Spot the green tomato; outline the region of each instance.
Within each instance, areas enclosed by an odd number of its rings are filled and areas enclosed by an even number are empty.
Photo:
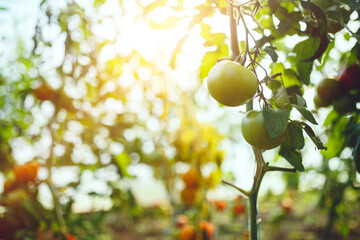
[[[241,129],[244,139],[251,145],[257,148],[266,150],[268,149],[272,149],[278,146],[285,140],[287,133],[287,125],[283,130],[278,136],[274,138],[270,137],[270,136],[266,128],[262,111],[251,110],[245,115],[242,121],[241,125]]]
[[[330,106],[331,102],[332,101],[327,101],[322,98],[317,94],[315,95],[313,100],[316,108],[326,107]]]
[[[335,111],[342,115],[354,111],[356,108],[356,101],[354,96],[349,94],[346,95],[338,99],[333,102],[333,107]]]
[[[232,107],[241,105],[246,103],[251,100],[254,96],[258,88],[258,82],[256,77],[250,70],[239,64],[235,62],[227,60],[222,61],[217,63],[210,71],[207,80],[207,84],[210,95],[216,100],[223,105]]]
[[[13,190],[9,192],[5,195],[5,202],[7,206],[12,207],[17,207],[28,198],[28,194],[27,193],[24,189],[20,188]]]
[[[345,91],[341,83],[334,79],[330,78],[324,78],[319,84],[316,89],[319,96],[320,97],[326,102],[331,102],[339,98],[344,95]]]

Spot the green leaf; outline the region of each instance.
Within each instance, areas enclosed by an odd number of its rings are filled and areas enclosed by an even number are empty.
[[[310,83],[310,75],[312,71],[313,66],[313,62],[308,62],[298,61],[296,65],[296,66],[298,73],[299,76],[301,80],[305,85],[309,85]]]
[[[348,122],[348,118],[340,118],[333,126],[331,129],[332,130],[330,135],[326,144],[328,148],[328,150],[327,151],[323,151],[322,154],[325,158],[330,159],[336,156],[342,151],[344,147],[345,137],[343,133],[346,127]]]
[[[273,62],[277,62],[278,56],[278,55],[275,51],[276,48],[272,46],[268,46],[264,48],[264,50],[271,58]]]
[[[305,119],[312,123],[316,125],[318,124],[315,119],[312,113],[304,107],[296,105],[293,105],[301,114]]]
[[[291,139],[292,144],[295,148],[296,149],[301,150],[304,146],[305,143],[303,133],[303,129],[294,123],[292,122],[290,122],[288,126],[288,133]]]
[[[296,53],[297,57],[298,60],[302,60],[310,58],[316,53],[316,49],[319,47],[320,43],[320,42],[319,38],[313,38],[311,37],[307,39],[296,44],[294,48],[293,47],[293,52]]]
[[[290,100],[292,104],[303,107],[306,107],[306,100],[301,96],[295,93],[292,93],[290,97]]]
[[[305,169],[302,163],[302,158],[301,153],[292,147],[290,142],[289,135],[288,136],[286,140],[285,140],[283,144],[281,144],[279,152],[279,155],[285,158],[297,171],[302,172],[305,170]]]
[[[287,124],[288,118],[287,111],[284,109],[276,109],[266,106],[263,110],[263,115],[265,123],[266,128],[270,136],[270,137],[274,138],[280,135],[280,134],[286,126]]]
[[[305,126],[304,129],[307,134],[319,150],[323,149],[325,150],[329,149],[328,148],[324,146],[320,139],[316,136],[314,132],[310,126],[303,122],[301,124]]]

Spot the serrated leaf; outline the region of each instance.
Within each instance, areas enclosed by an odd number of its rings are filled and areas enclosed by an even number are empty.
[[[288,139],[285,140],[285,141],[280,147],[279,155],[285,158],[297,171],[302,172],[305,170],[305,169],[302,163],[302,158],[301,153],[296,150],[297,149],[292,148],[288,141],[290,140]]]
[[[323,149],[326,150],[327,150],[327,147],[324,146],[320,139],[316,136],[314,132],[310,126],[303,122],[301,124],[305,126],[304,129],[307,134],[319,150]]]
[[[264,48],[264,50],[271,58],[273,62],[277,62],[278,58],[278,54],[275,51],[276,48],[272,46],[268,46]]]
[[[290,122],[288,126],[288,133],[291,139],[292,144],[295,148],[296,149],[301,150],[304,146],[305,143],[303,133],[302,128],[296,125],[295,123],[291,122]]]
[[[265,123],[266,128],[270,136],[270,137],[274,138],[280,135],[280,134],[286,126],[287,125],[288,117],[287,113],[285,109],[276,109],[269,107],[265,107],[263,110],[263,115]]]
[[[312,113],[304,107],[296,105],[293,105],[301,114],[305,119],[312,123],[316,125],[318,124],[315,119]]]

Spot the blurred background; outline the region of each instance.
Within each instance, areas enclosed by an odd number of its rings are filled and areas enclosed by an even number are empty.
[[[30,0],[0,0],[0,127],[0,189],[2,193],[0,211],[0,239],[186,239],[186,233],[192,227],[207,232],[201,239],[248,239],[247,201],[236,189],[222,183],[222,179],[244,189],[251,189],[256,166],[251,146],[244,141],[240,129],[241,120],[246,110],[244,106],[231,108],[221,106],[207,93],[206,76],[218,59],[231,57],[228,6],[227,1],[153,0]],[[302,173],[273,172],[266,175],[260,190],[259,209],[260,229],[264,239],[359,239],[360,210],[358,189],[360,178],[354,167],[352,145],[347,146],[345,129],[350,120],[349,116],[341,116],[330,107],[317,109],[313,102],[317,85],[324,77],[335,77],[357,44],[356,33],[359,28],[358,11],[334,0],[334,5],[321,7],[337,12],[343,8],[349,15],[345,26],[331,33],[332,40],[323,61],[313,61],[309,75],[310,82],[302,87],[308,109],[312,110],[319,125],[311,125],[314,131],[330,150],[321,152],[306,136],[301,158],[306,171]],[[277,69],[292,69],[291,50],[306,37],[285,29],[276,43],[277,62],[266,52],[260,64],[270,73],[275,73]],[[282,22],[265,0],[256,17],[245,15],[247,25],[257,40],[279,30]],[[292,167],[275,149],[263,152],[266,161],[276,166]],[[304,11],[297,7],[292,7],[290,2],[280,5],[290,12]],[[238,27],[240,46],[244,46],[244,28]],[[275,94],[270,87],[264,91],[269,99]],[[291,119],[301,119],[301,114],[291,111]],[[262,80],[267,74],[259,68],[258,77]],[[299,29],[305,31],[304,22],[297,22]],[[358,113],[354,110],[354,121],[359,124]]]

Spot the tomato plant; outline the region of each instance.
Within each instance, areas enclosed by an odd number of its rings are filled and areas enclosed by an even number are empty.
[[[227,60],[224,60],[219,62],[211,69],[207,78],[207,84],[209,92],[213,98],[223,105],[232,107],[237,106],[244,104],[249,101],[253,98],[257,90],[258,86],[258,82],[254,74],[250,70],[235,62]]]
[[[251,145],[257,148],[262,149],[272,149],[278,146],[285,140],[287,133],[287,129],[286,125],[278,136],[274,138],[271,137],[266,127],[262,111],[258,111],[252,110],[247,113],[243,118],[241,124],[241,129],[244,139]]]

